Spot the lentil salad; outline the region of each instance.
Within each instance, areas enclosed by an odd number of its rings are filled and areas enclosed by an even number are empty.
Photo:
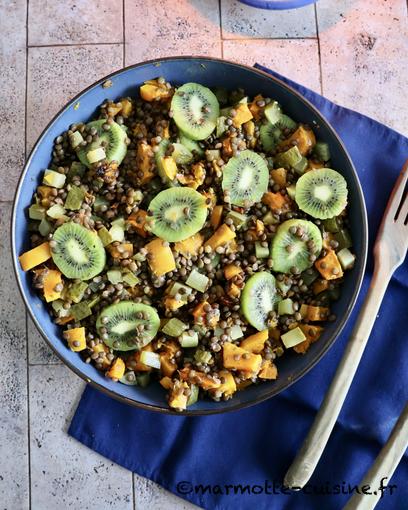
[[[19,258],[24,270],[33,270],[33,284],[45,298],[55,322],[65,328],[63,335],[70,348],[115,381],[143,386],[156,378],[168,392],[168,406],[181,411],[204,395],[217,400],[231,398],[237,390],[278,377],[277,360],[287,349],[302,355],[321,334],[326,320],[335,320],[329,304],[338,297],[344,271],[353,267],[355,256],[350,252],[351,240],[347,228],[347,185],[339,172],[330,169],[330,147],[317,140],[312,129],[289,118],[275,101],[261,96],[249,98],[241,91],[210,90],[198,84],[186,84],[176,89],[162,78],[144,83],[137,98],[121,98],[119,102],[105,101],[96,121],[75,125],[56,139],[51,161],[29,209],[32,249]]]

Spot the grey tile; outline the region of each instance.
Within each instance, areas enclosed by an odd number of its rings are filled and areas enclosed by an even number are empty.
[[[67,43],[71,44],[88,43],[111,43],[122,42],[123,36],[122,1],[118,0],[113,1],[109,0],[29,0],[29,45],[49,45]]]
[[[29,48],[28,77],[27,130],[27,144],[30,149],[54,114],[56,114],[67,101],[87,86],[106,75],[122,67],[123,56],[121,44],[111,45],[80,46],[72,47],[37,48]]]
[[[126,65],[149,59],[175,55],[194,55],[221,57],[221,50],[219,16],[219,0],[162,0],[155,6],[153,15],[151,3],[131,0],[125,0],[125,13]]]
[[[0,208],[0,230],[1,234],[0,249],[0,256],[2,271],[0,282],[0,405],[1,413],[0,432],[0,508],[10,509],[28,509],[28,490],[29,486],[28,471],[28,445],[27,426],[28,422],[27,393],[26,340],[25,310],[17,288],[11,261],[8,236],[11,208],[10,204],[1,203]]]
[[[27,331],[28,353],[29,364],[58,364],[62,362],[59,359],[53,352],[44,339],[40,334],[36,328],[32,320],[28,316],[27,321]]]
[[[329,0],[320,0],[317,4],[318,22],[320,37],[323,91],[326,96],[339,103],[373,117],[408,135],[408,111],[406,97],[406,79],[408,72],[408,49],[407,6],[405,0],[395,0],[388,2],[381,0],[340,0],[334,3]]]
[[[316,29],[314,9],[313,5],[306,6],[298,9],[286,10],[266,10],[252,7],[241,3],[237,0],[221,0],[221,9],[222,35],[224,39],[267,38],[316,37]]]
[[[182,499],[167,491],[154,482],[138,475],[134,473],[135,505],[135,510],[191,510],[200,508],[191,503]]]
[[[316,39],[281,39],[277,40],[227,40],[223,41],[223,54],[225,59],[236,61],[251,66],[256,62],[272,69],[283,75],[300,83],[320,93],[320,73],[319,64],[318,43]]]
[[[124,469],[102,457],[67,435],[67,431],[71,418],[84,387],[83,381],[64,366],[49,366],[31,366],[29,370],[30,384],[31,470],[31,493],[33,509],[66,509],[97,510],[111,508],[129,510],[133,508],[132,485],[132,474]]]
[[[0,32],[2,40],[0,56],[1,72],[0,103],[0,136],[2,148],[0,184],[0,200],[5,201],[13,198],[17,180],[23,168],[25,153],[24,141],[25,135],[25,122],[26,48],[26,31],[25,27],[26,13],[26,2],[22,0],[13,0],[15,1],[0,2]]]

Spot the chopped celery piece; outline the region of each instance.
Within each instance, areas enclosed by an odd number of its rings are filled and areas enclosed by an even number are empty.
[[[282,335],[281,334],[281,339],[285,347],[288,348],[293,347],[306,340],[306,336],[305,335],[299,327],[297,327],[293,329]]]
[[[170,318],[163,327],[162,329],[162,333],[173,337],[179,337],[188,327],[189,326],[177,318]]]
[[[216,253],[212,256],[211,261],[211,267],[215,269],[219,264],[221,259],[221,258],[220,254]]]
[[[113,241],[123,242],[125,238],[125,234],[124,229],[120,224],[117,224],[112,226],[109,230],[109,234],[111,235]]]
[[[341,225],[342,223],[339,217],[335,217],[323,220],[323,224],[326,231],[333,233],[338,233],[341,229]]]
[[[44,237],[48,236],[52,229],[52,225],[48,220],[44,218],[40,223],[38,229],[41,235]]]
[[[44,173],[43,180],[43,184],[53,187],[57,188],[61,188],[64,186],[66,178],[65,174],[60,173],[52,170],[47,169]]]
[[[321,161],[325,162],[329,161],[331,156],[330,153],[329,145],[325,142],[318,141],[315,146],[313,150],[313,154]]]
[[[205,276],[195,269],[193,269],[190,274],[186,281],[186,285],[187,285],[200,292],[204,292],[207,288],[209,280],[208,277]]]
[[[55,219],[59,219],[65,216],[66,211],[64,207],[59,204],[54,204],[54,205],[50,207],[47,211],[47,215],[52,218]]]
[[[139,284],[140,283],[140,279],[131,271],[129,270],[125,270],[122,276],[123,281],[129,285],[131,287],[133,287]]]
[[[84,175],[86,167],[81,163],[77,161],[73,161],[75,162],[72,162],[69,170],[67,176],[67,181],[71,181],[73,177],[78,175],[78,176],[82,177]]]
[[[113,241],[113,239],[109,231],[104,226],[98,230],[98,235],[101,240],[104,247],[112,243]]]
[[[214,335],[217,337],[221,337],[222,334],[224,334],[224,329],[223,329],[218,326],[216,326],[216,328],[214,330]]]
[[[99,295],[94,295],[91,300],[88,301],[88,305],[90,309],[91,308],[100,302],[101,298],[101,296]]]
[[[349,248],[352,246],[352,241],[349,232],[345,229],[343,229],[333,235],[335,239],[339,244],[338,248],[340,249]]]
[[[119,283],[123,281],[122,274],[120,270],[118,269],[113,269],[106,272],[108,273],[106,273],[108,280],[114,285]]]
[[[281,315],[291,315],[295,313],[293,300],[289,298],[286,298],[278,303],[278,314]]]
[[[244,336],[243,332],[240,326],[239,325],[235,325],[231,327],[231,330],[230,337],[233,341]]]
[[[356,257],[354,254],[352,254],[348,248],[342,248],[337,254],[337,256],[343,269],[346,270],[352,268],[354,265]]]
[[[143,388],[148,386],[148,385],[150,381],[150,375],[148,372],[144,372],[146,373],[143,373],[136,375],[136,379],[139,386]]]
[[[147,351],[141,351],[140,358],[140,362],[146,365],[156,369],[160,369],[161,364],[160,359],[160,357],[158,353]]]
[[[196,385],[192,384],[190,387],[190,390],[191,392],[188,398],[186,405],[187,407],[192,405],[196,403],[198,399],[199,393],[199,387]]]
[[[282,114],[279,120],[279,124],[278,122],[279,127],[283,129],[287,129],[291,131],[296,129],[297,125],[295,121],[293,121],[290,117],[285,114]]]
[[[191,151],[185,146],[181,143],[173,143],[172,145],[174,149],[172,153],[173,158],[176,163],[181,165],[190,163],[193,159],[193,155]]]
[[[281,120],[282,114],[281,109],[279,105],[276,101],[273,101],[267,105],[264,110],[264,112],[265,116],[268,120],[273,126],[279,124],[280,120]]]
[[[317,278],[319,275],[318,270],[317,272],[314,268],[310,268],[301,273],[301,278],[306,286],[310,286]]]
[[[216,149],[209,149],[211,150],[206,150],[205,153],[207,161],[211,162],[212,161],[217,161],[221,156],[220,150]]]
[[[93,204],[93,209],[95,210],[99,209],[103,206],[109,206],[109,204],[108,200],[103,197],[104,196],[97,195]]]
[[[83,298],[86,290],[87,290],[88,286],[88,284],[84,282],[78,282],[70,285],[67,291],[66,297],[71,300],[75,303],[79,303]]]
[[[86,157],[89,163],[92,164],[105,159],[106,155],[105,151],[102,147],[98,147],[98,148],[91,150],[86,153]]]
[[[226,215],[226,219],[231,219],[233,222],[234,226],[238,229],[246,225],[248,218],[246,215],[235,211],[231,211]]]
[[[84,301],[71,306],[70,311],[70,315],[72,315],[73,316],[75,321],[79,321],[91,315],[92,315],[92,311],[87,301]]]
[[[295,188],[296,188],[295,184],[292,184],[287,187],[286,186],[286,190],[290,198],[293,200],[295,199]]]
[[[85,191],[81,188],[77,186],[72,186],[67,195],[67,197],[65,203],[65,208],[71,210],[78,210],[80,209],[85,196]]]
[[[195,154],[201,157],[204,156],[204,151],[201,147],[198,142],[190,139],[184,134],[181,131],[179,134],[180,143],[194,155]],[[142,200],[143,196],[139,199]]]
[[[197,363],[207,364],[212,358],[212,356],[210,352],[200,348],[196,350],[194,354],[194,358]]]
[[[277,154],[274,160],[274,164],[278,167],[283,167],[287,169],[293,168],[302,161],[302,156],[297,146],[293,146],[285,152]]]
[[[125,221],[123,217],[118,217],[118,218],[114,220],[111,222],[111,226],[119,226],[123,229],[125,229]]]
[[[71,147],[74,149],[78,147],[84,140],[80,132],[78,131],[76,131],[69,135],[69,139],[71,144]]]
[[[287,293],[291,288],[292,284],[291,283],[289,284],[285,279],[281,281],[277,280],[276,283],[276,285],[281,292],[282,295],[286,295]]]
[[[32,204],[29,208],[29,218],[35,220],[43,220],[45,217],[46,212],[45,208],[44,208],[37,204]]]
[[[175,281],[169,290],[169,294],[170,296],[174,296],[178,293],[180,295],[181,299],[184,303],[187,303],[187,296],[191,294],[192,293],[192,289],[186,285],[176,282]]]
[[[184,348],[196,347],[198,344],[198,333],[195,331],[188,332],[184,331],[181,335],[179,339],[180,345]]]
[[[129,385],[136,385],[138,384],[135,373],[132,371],[130,371],[126,373],[119,380],[122,384]]]
[[[269,256],[269,251],[270,253],[269,247],[265,247],[261,245],[261,242],[256,242],[255,245],[255,253],[257,258],[259,259],[268,258]]]
[[[303,157],[302,157],[300,161],[293,167],[297,173],[301,175],[302,174],[304,173],[308,165],[308,161],[307,158]]]
[[[271,211],[268,211],[262,219],[263,223],[267,225],[271,225],[279,223],[279,219],[275,217]]]
[[[70,314],[70,310],[65,309],[63,305],[64,305],[64,301],[59,299],[51,302],[52,307],[57,314],[60,318],[69,316]]]
[[[225,116],[221,116],[217,118],[216,123],[216,137],[218,138],[222,136],[227,130],[228,129],[228,125],[226,123],[227,118]]]

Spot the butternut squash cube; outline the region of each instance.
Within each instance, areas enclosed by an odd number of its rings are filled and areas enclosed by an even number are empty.
[[[168,89],[165,84],[161,84],[156,80],[150,80],[140,87],[140,95],[142,99],[148,102],[163,100],[166,100],[170,98],[172,94],[172,89]]]
[[[179,253],[185,257],[189,257],[193,256],[198,255],[198,250],[202,245],[204,241],[202,234],[198,233],[182,241],[176,242],[174,246],[175,251]]]
[[[326,255],[326,256],[316,261],[315,266],[322,276],[327,280],[331,280],[340,278],[343,276],[343,272],[342,267],[335,252],[333,250],[329,250]]]
[[[271,360],[265,360],[258,374],[258,377],[263,379],[274,380],[276,379],[278,375],[278,371],[276,366],[273,364]]]
[[[160,368],[162,373],[166,376],[167,376],[171,377],[177,369],[177,365],[172,357],[167,352],[165,353],[161,353],[160,356]]]
[[[188,366],[179,371],[180,378],[193,384],[197,384],[199,386],[204,390],[217,389],[221,386],[221,382],[216,382],[212,377],[202,372],[195,370],[191,370]]]
[[[248,107],[252,114],[254,119],[257,121],[261,119],[262,115],[263,115],[264,107],[260,107],[257,103],[258,101],[262,101],[264,99],[262,95],[259,95],[255,96],[252,102],[248,104]]]
[[[143,351],[150,352],[154,352],[153,348],[152,343],[149,343],[140,350],[135,352],[127,359],[126,364],[127,368],[139,372],[150,372],[153,368],[147,365],[146,365],[140,361],[140,356]]]
[[[287,169],[283,168],[279,168],[271,170],[270,174],[275,183],[279,185],[281,187],[286,187],[287,183],[286,179],[287,177]]]
[[[313,281],[312,289],[314,294],[316,295],[328,289],[329,285],[329,281],[327,280],[326,280],[319,279],[314,282]]]
[[[224,267],[224,274],[226,279],[229,280],[235,277],[235,276],[243,273],[243,269],[241,267],[234,264],[229,264]]]
[[[302,156],[308,155],[312,150],[316,143],[316,139],[314,133],[311,129],[304,126],[300,125],[296,131],[288,138],[279,144],[279,149],[289,149],[296,145],[298,148]]]
[[[29,270],[45,262],[51,258],[51,253],[48,241],[40,245],[22,254],[19,258],[20,263],[23,271]]]
[[[135,231],[140,235],[143,237],[147,237],[148,233],[145,229],[146,222],[147,212],[144,210],[139,209],[137,212],[135,212],[128,216],[127,221],[127,223],[131,225],[134,231]]]
[[[125,370],[125,364],[122,358],[119,357],[115,359],[115,360],[106,374],[109,377],[117,380],[124,376]]]
[[[208,240],[206,241],[205,246],[210,246],[214,252],[217,247],[221,246],[227,243],[236,237],[235,232],[230,229],[226,224],[222,224]]]
[[[234,116],[232,120],[234,127],[239,127],[253,118],[251,111],[246,103],[240,103],[233,109],[236,111],[236,115]]]
[[[262,198],[262,202],[270,208],[272,212],[287,211],[291,209],[292,202],[288,196],[289,195],[283,195],[280,193],[266,192]]]
[[[170,377],[166,376],[159,380],[162,387],[168,390],[170,390],[173,386],[173,382]]]
[[[211,226],[215,229],[217,229],[220,224],[222,217],[223,210],[223,206],[221,205],[216,205],[213,210],[211,216],[210,220]]]
[[[156,238],[145,246],[148,253],[147,257],[148,263],[152,272],[157,276],[161,276],[169,272],[173,271],[176,267],[175,260],[171,248],[167,245],[165,245],[163,240],[159,238]]]
[[[192,165],[190,171],[192,173],[186,174],[177,174],[177,180],[182,184],[191,188],[196,189],[203,184],[205,179],[206,173],[204,164],[201,161]]]
[[[167,311],[175,311],[186,304],[185,301],[181,300],[176,300],[175,297],[171,296],[166,296],[164,299],[164,305]]]
[[[293,347],[294,351],[300,354],[306,353],[309,348],[311,344],[318,340],[321,335],[323,328],[319,326],[315,326],[306,324],[299,324],[299,327],[302,331],[306,337],[306,340],[299,344]]]
[[[221,392],[224,396],[228,397],[233,395],[237,391],[237,386],[234,378],[231,372],[227,370],[223,370],[218,373],[222,382],[217,389],[209,389],[209,393],[213,394],[216,392]]]
[[[128,99],[126,98],[124,98],[120,100],[122,107],[120,111],[121,115],[126,118],[129,117],[132,112],[133,108],[132,102]]]
[[[86,341],[85,330],[84,326],[79,328],[75,328],[64,331],[64,336],[66,339],[71,350],[77,352],[84,350],[86,347]]]
[[[233,282],[229,282],[227,288],[227,294],[231,297],[235,299],[237,299],[240,297],[241,293],[241,288]]]
[[[240,343],[240,347],[252,353],[258,354],[264,349],[265,343],[268,338],[269,334],[268,329],[265,329],[254,334],[250,336],[245,339]]]
[[[128,258],[128,257],[133,255],[133,244],[131,243],[122,243],[117,246],[115,246],[111,244],[105,247],[113,258],[118,259]]]
[[[177,165],[175,161],[172,156],[165,156],[160,159],[163,170],[166,176],[172,181],[174,180],[178,171]]]
[[[57,270],[50,270],[46,269],[43,281],[43,289],[45,300],[48,302],[50,302],[60,298],[61,296],[62,289],[58,291],[56,289],[56,285],[62,285],[62,277],[61,273]]]
[[[229,342],[225,342],[223,346],[223,364],[226,369],[230,369],[239,370],[250,372],[254,374],[258,373],[261,367],[262,361],[262,357],[257,354],[253,354],[248,351]]]
[[[169,396],[169,400],[168,402],[170,407],[178,410],[182,410],[186,409],[187,405],[188,397],[183,391],[189,389],[188,383],[176,380],[170,390]]]
[[[142,172],[143,176],[140,177],[138,174],[137,178],[138,182],[142,185],[148,182],[155,176],[154,169],[154,154],[152,148],[149,144],[143,142],[139,142],[137,150],[137,172]]]

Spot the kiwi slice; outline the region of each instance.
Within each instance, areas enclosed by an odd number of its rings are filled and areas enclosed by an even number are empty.
[[[173,119],[180,130],[189,138],[193,140],[202,140],[208,137],[212,133],[216,126],[216,121],[219,114],[219,104],[217,98],[211,90],[197,83],[187,83],[178,88],[171,101],[171,109],[173,113]]]
[[[251,204],[260,201],[268,187],[269,174],[266,161],[256,153],[250,150],[245,150],[237,156],[231,158],[223,168],[222,189],[229,192],[229,196],[232,204],[239,206],[246,206],[247,202]]]
[[[268,317],[270,312],[274,310],[277,296],[276,291],[276,284],[274,276],[270,272],[262,271],[255,274],[248,279],[242,292],[241,299],[241,311],[246,319],[252,326],[261,331],[268,327]]]
[[[99,334],[107,346],[116,350],[125,351],[140,349],[146,345],[155,337],[160,325],[160,319],[155,308],[147,305],[130,301],[123,301],[109,306],[103,309],[97,318],[96,325]]]
[[[171,181],[164,171],[161,159],[166,156],[166,152],[170,144],[169,139],[163,138],[157,147],[157,151],[155,154],[155,161],[159,176],[160,176],[164,184],[173,185],[175,181]]]
[[[179,135],[180,143],[194,155],[196,155],[200,157],[204,156],[204,151],[197,141],[192,140],[185,135],[184,133],[180,132]]]
[[[273,125],[268,122],[261,125],[259,132],[261,144],[264,151],[269,152],[274,151],[280,138],[283,132],[275,125]]]
[[[108,162],[115,161],[119,164],[118,165],[122,163],[127,151],[127,146],[125,141],[127,137],[126,133],[118,123],[114,122],[110,125],[108,130],[102,129],[106,122],[105,120],[98,120],[87,123],[88,133],[93,127],[96,131],[97,139],[84,147],[80,147],[77,151],[78,158],[85,166],[90,167],[91,165],[87,156],[88,152],[92,151],[98,148],[102,147],[102,142],[105,143],[104,149]]]
[[[306,213],[315,218],[322,219],[327,219],[338,215],[343,211],[347,204],[347,197],[348,193],[346,181],[342,175],[334,170],[326,168],[311,171],[306,173],[299,178],[296,184],[295,200],[299,208]]]
[[[70,222],[63,224],[55,230],[52,240],[54,245],[51,250],[52,258],[55,264],[64,276],[73,279],[88,280],[99,274],[103,270],[106,260],[106,254],[102,242],[96,232],[90,230],[76,223]]]
[[[322,247],[322,236],[318,227],[312,221],[297,219],[285,221],[279,226],[271,244],[271,255],[273,262],[273,270],[277,272],[297,274],[311,267],[321,251]]]
[[[194,158],[194,157],[191,151],[181,143],[178,143],[174,142],[173,144],[172,142],[173,150],[172,156],[176,163],[182,165],[190,163]]]
[[[197,233],[203,226],[206,220],[207,213],[207,209],[204,196],[191,188],[185,187],[177,187],[167,189],[158,193],[150,203],[149,208],[149,220],[151,231],[157,236],[166,241],[175,242],[183,240]]]

